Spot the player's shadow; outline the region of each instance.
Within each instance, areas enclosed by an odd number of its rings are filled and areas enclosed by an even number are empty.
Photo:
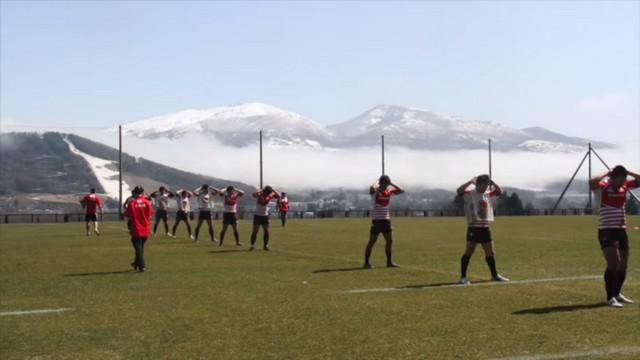
[[[312,271],[312,273],[322,273],[341,272],[346,272],[364,270],[368,270],[363,267],[364,266],[361,266],[357,267],[343,268],[325,269],[321,269]]]
[[[449,288],[454,287],[452,288],[463,287],[473,287],[473,285],[464,285],[457,282],[444,282],[440,283],[423,284],[413,285],[409,285],[400,287],[397,289],[419,289],[440,288]],[[479,284],[491,282],[488,280],[477,280],[472,283],[475,284]]]
[[[526,309],[517,311],[512,313],[514,315],[541,315],[560,312],[569,312],[583,310],[588,310],[600,308],[606,306],[606,302],[597,302],[599,303],[587,304],[563,305],[546,307]]]
[[[226,250],[219,250],[209,251],[210,254],[218,254],[231,253],[246,252],[249,250],[247,249],[228,249]]]
[[[133,274],[137,273],[131,270],[126,270],[124,271],[119,271],[103,272],[83,273],[78,273],[64,274],[65,277],[72,277],[91,276],[95,276],[112,275],[129,274]]]

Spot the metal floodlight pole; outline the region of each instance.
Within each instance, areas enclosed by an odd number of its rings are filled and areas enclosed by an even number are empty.
[[[123,195],[122,190],[122,175],[123,173],[122,168],[123,170],[122,161],[122,126],[120,125],[118,126],[119,134],[119,146],[118,157],[119,179],[119,192],[118,205],[119,203],[118,209],[119,219],[122,219],[122,209],[123,205],[122,198]]]
[[[587,152],[583,157],[580,163],[562,192],[560,196],[553,207],[552,211],[555,211],[560,203],[571,184],[587,158],[589,154],[589,152]]]
[[[588,144],[588,179],[587,184],[588,184],[592,176],[592,146],[590,141]],[[592,193],[591,189],[588,189],[588,209],[592,210]]]
[[[260,130],[259,135],[259,154],[260,182],[260,189],[264,188],[263,187],[263,145],[262,130]]]
[[[382,165],[382,175],[386,174],[385,173],[385,148],[384,135],[382,135],[381,138],[381,147]]]
[[[488,142],[488,153],[489,159],[488,157],[489,163],[489,178],[492,179],[492,141],[489,137]]]

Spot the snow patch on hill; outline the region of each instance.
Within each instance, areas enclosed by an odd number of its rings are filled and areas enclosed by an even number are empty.
[[[119,190],[118,171],[107,168],[110,165],[115,166],[116,164],[112,161],[99,158],[85,153],[77,149],[66,137],[64,140],[68,145],[71,152],[81,157],[87,161],[95,176],[105,191],[105,196],[117,199],[119,196]],[[123,195],[129,194],[131,190],[128,184],[123,181],[122,185],[123,191]]]

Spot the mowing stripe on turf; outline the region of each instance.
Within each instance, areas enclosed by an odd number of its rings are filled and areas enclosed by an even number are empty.
[[[586,357],[599,356],[604,356],[616,354],[627,354],[640,353],[640,347],[634,346],[630,347],[620,347],[597,349],[588,351],[559,353],[555,354],[547,354],[533,355],[509,357],[494,359],[495,360],[548,360],[565,359]]]
[[[536,283],[554,282],[578,280],[589,280],[602,279],[602,275],[589,275],[587,276],[566,277],[556,278],[530,279],[526,280],[515,280],[507,282],[490,282],[478,283],[470,285],[465,285],[456,283],[415,286],[410,286],[391,288],[381,288],[361,289],[349,290],[344,292],[353,294],[358,293],[384,292],[407,291],[425,290],[443,288],[458,288],[484,286],[507,285],[527,284]]]
[[[60,308],[58,309],[44,309],[30,310],[18,311],[0,312],[0,316],[12,316],[27,315],[36,314],[53,313],[57,313],[74,310],[71,308]]]

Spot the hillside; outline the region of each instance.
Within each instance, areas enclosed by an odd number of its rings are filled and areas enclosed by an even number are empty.
[[[9,133],[0,135],[0,160],[3,169],[0,175],[0,211],[5,212],[34,211],[68,211],[76,206],[77,197],[87,192],[93,186],[100,194],[113,195],[113,191],[106,191],[103,179],[97,178],[92,165],[76,153],[72,152],[70,144],[82,153],[102,160],[113,174],[117,174],[117,165],[118,151],[108,146],[94,142],[76,135],[48,132],[43,134],[25,133]],[[157,163],[123,153],[123,180],[125,189],[141,184],[150,193],[162,184],[174,190],[184,188],[192,190],[205,183],[218,187],[233,185],[249,191],[254,188],[244,183],[186,172]],[[108,207],[117,207],[117,201],[109,201]],[[250,203],[251,199],[245,198],[241,205]],[[111,181],[117,183],[117,175]]]

